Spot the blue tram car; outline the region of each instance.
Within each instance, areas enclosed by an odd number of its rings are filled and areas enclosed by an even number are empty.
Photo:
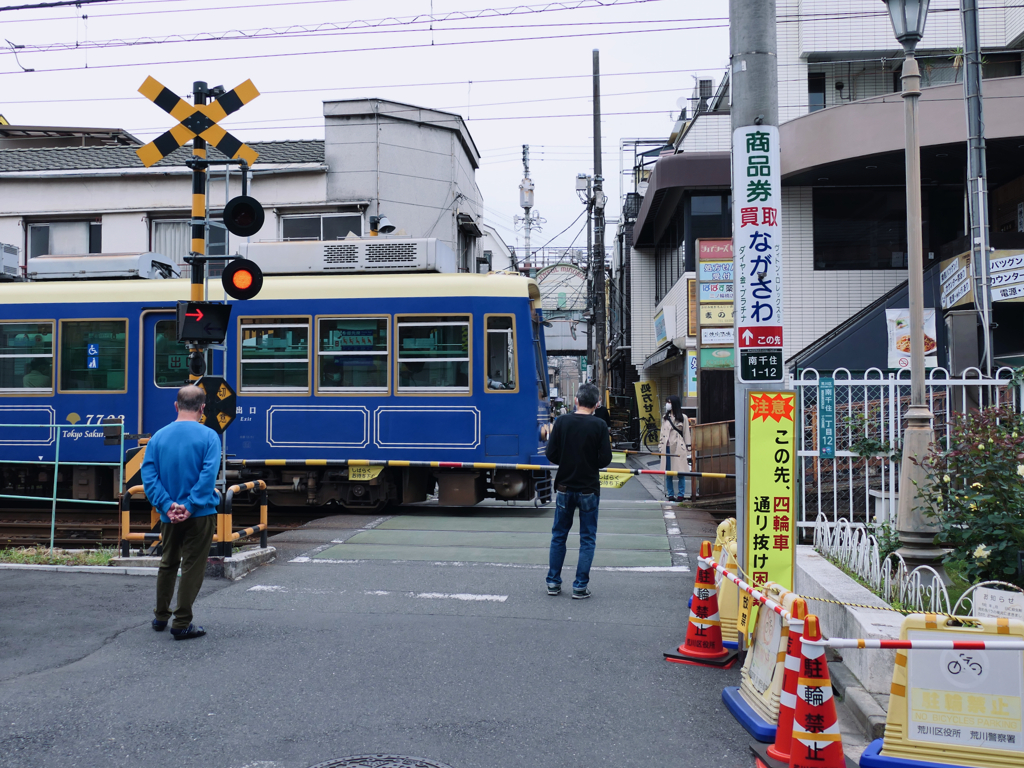
[[[528,500],[551,492],[547,471],[378,466],[355,468],[331,463],[338,459],[544,464],[543,445],[549,420],[546,354],[538,288],[534,280],[511,274],[418,274],[268,275],[256,299],[232,302],[230,328],[223,349],[208,351],[209,374],[223,375],[237,392],[235,420],[225,432],[227,481],[265,479],[273,505],[336,505],[353,510],[374,511],[388,504],[424,501],[436,488],[441,504],[472,505],[486,498]],[[95,464],[121,462],[120,447],[105,444],[102,421],[119,418],[127,432],[144,437],[173,420],[175,392],[187,379],[187,348],[176,341],[175,307],[189,296],[189,281],[177,279],[70,280],[0,283],[0,494],[50,496],[59,442],[58,497],[81,499],[113,499],[118,491],[118,469]],[[210,290],[213,301],[223,297],[219,284]]]

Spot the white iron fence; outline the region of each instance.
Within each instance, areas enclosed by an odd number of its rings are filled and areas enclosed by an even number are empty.
[[[820,434],[827,425],[827,411],[819,413],[820,373],[812,369],[804,369],[794,384],[798,393],[800,428],[797,456],[801,489],[798,495],[799,527],[808,534],[821,516],[833,526],[843,519],[853,524],[895,522],[899,493],[899,457],[906,413],[910,400],[910,371],[892,374],[874,368],[856,375],[845,369],[833,371],[834,393],[834,457],[822,458]],[[926,403],[932,411],[936,438],[949,437],[954,413],[1010,403],[1020,410],[1024,387],[1010,383],[1015,371],[1004,366],[989,380],[976,368],[967,369],[959,378],[951,378],[944,368],[931,369],[926,380]]]

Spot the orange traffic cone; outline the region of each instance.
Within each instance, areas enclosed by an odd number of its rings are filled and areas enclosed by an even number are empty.
[[[699,561],[689,616],[689,621],[685,641],[677,650],[663,653],[667,661],[723,668],[729,668],[735,663],[738,653],[736,649],[726,649],[722,642],[717,593],[713,568]],[[700,557],[708,559],[712,556],[712,542],[705,541],[701,543]]]
[[[818,618],[812,614],[806,617],[801,648],[801,656],[789,764],[789,768],[846,768],[847,763],[844,755],[830,677],[824,647],[807,643],[822,639]]]
[[[792,739],[797,687],[800,670],[801,656],[801,642],[807,610],[805,601],[801,598],[795,598],[790,609],[789,632],[775,742],[770,745],[755,744],[750,747],[758,758],[757,763],[764,768],[782,768],[789,765]]]

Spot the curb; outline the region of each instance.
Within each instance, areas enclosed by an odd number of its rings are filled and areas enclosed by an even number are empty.
[[[875,740],[884,736],[887,714],[869,692],[864,689],[850,670],[842,662],[830,661],[829,668],[834,692],[849,710],[869,740]]]
[[[99,566],[73,566],[29,564],[0,563],[0,570],[22,570],[69,573],[94,573],[116,575],[145,576],[156,576],[157,572],[155,568],[141,567]]]

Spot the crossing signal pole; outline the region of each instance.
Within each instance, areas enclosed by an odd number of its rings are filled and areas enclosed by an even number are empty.
[[[192,172],[191,251],[192,255],[191,274],[191,301],[205,301],[204,283],[205,279],[205,247],[207,218],[206,203],[207,165],[203,162],[192,163]],[[209,93],[206,81],[196,81],[193,85],[193,102],[195,106],[205,106]],[[207,141],[198,135],[193,138],[192,149],[193,160],[207,161]]]

